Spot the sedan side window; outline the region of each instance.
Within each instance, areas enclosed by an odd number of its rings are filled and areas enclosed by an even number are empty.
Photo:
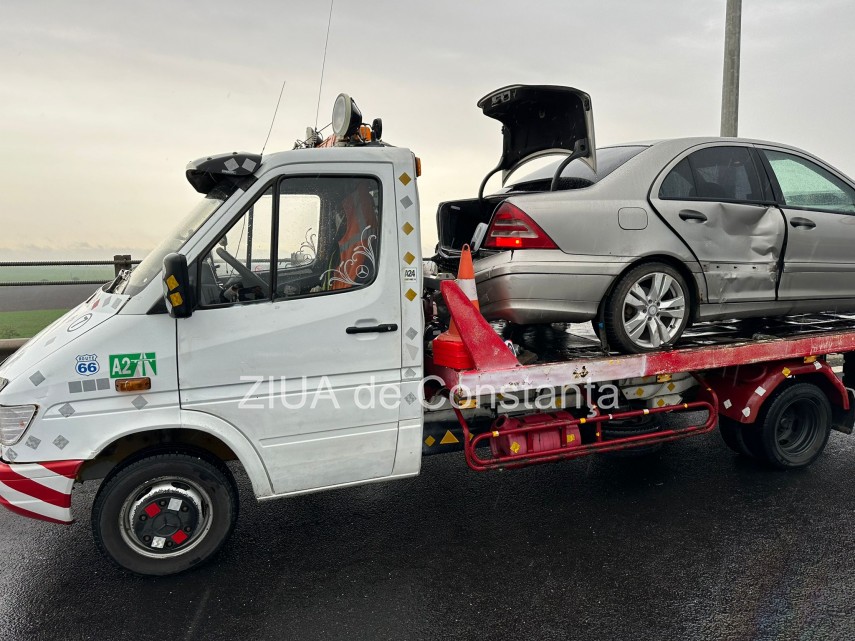
[[[697,196],[695,185],[688,159],[686,158],[676,165],[662,183],[659,196],[662,199],[690,199]]]
[[[847,213],[855,213],[855,190],[834,175],[812,162],[795,155],[771,150],[763,150],[778,181],[783,197],[785,206],[821,211]]]
[[[762,183],[749,149],[745,147],[714,146],[696,151],[676,165],[663,182],[660,191],[660,199],[682,199],[711,201],[760,202],[764,201]]]

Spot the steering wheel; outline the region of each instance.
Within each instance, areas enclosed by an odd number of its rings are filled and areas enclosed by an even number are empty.
[[[216,252],[221,258],[238,272],[242,277],[256,286],[260,287],[265,296],[270,296],[270,291],[269,284],[249,269],[224,249],[219,247]]]

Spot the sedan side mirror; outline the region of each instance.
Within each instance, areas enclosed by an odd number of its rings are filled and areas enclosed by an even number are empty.
[[[193,307],[193,291],[190,284],[189,273],[186,257],[178,253],[170,253],[163,259],[163,281],[164,297],[167,309],[172,318],[186,318],[191,316]]]

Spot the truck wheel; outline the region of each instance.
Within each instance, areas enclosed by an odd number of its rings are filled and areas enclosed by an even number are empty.
[[[744,438],[743,425],[737,421],[724,416],[719,416],[719,432],[725,444],[733,451],[744,456],[753,457],[752,453],[748,448]]]
[[[608,421],[602,424],[601,431],[604,441],[652,433],[660,431],[661,427],[655,416],[651,415],[645,415],[638,418]],[[628,449],[602,453],[603,457],[618,458],[628,458],[646,456],[658,452],[662,447],[662,442],[644,445],[637,445]]]
[[[95,499],[92,514],[92,527],[96,544],[103,553],[120,567],[141,575],[163,576],[178,573],[205,562],[219,550],[231,534],[238,514],[238,499],[234,481],[228,469],[192,454],[180,453],[165,453],[149,456],[119,469],[104,481]]]
[[[764,459],[773,466],[784,469],[805,467],[814,461],[824,450],[830,434],[832,422],[832,406],[825,393],[812,383],[796,383],[778,390],[762,409],[757,422],[758,429],[754,434],[752,445],[759,448]]]
[[[720,416],[719,421],[719,431],[724,441],[728,447],[734,451],[747,457],[761,460],[765,460],[765,456],[760,441],[760,430],[756,424],[743,424],[724,416]]]
[[[607,299],[604,309],[604,321],[609,343],[628,353],[640,353],[664,348],[672,345],[680,338],[688,323],[690,314],[689,291],[684,278],[676,269],[663,263],[646,263],[633,268],[620,279]]]

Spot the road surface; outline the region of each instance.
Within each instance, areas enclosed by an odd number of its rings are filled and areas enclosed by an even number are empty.
[[[419,478],[262,503],[253,502],[246,477],[239,476],[244,504],[233,539],[214,562],[186,575],[163,579],[133,578],[112,567],[95,550],[88,527],[89,508],[98,483],[86,483],[73,501],[79,521],[68,528],[27,520],[0,510],[0,639],[274,639],[723,639],[851,639],[855,634],[855,495],[852,491],[855,439],[833,432],[826,454],[807,471],[781,472],[764,469],[727,451],[716,433],[672,444],[648,460],[619,460],[596,457],[511,472],[473,473],[466,468],[461,453],[426,458]]]

